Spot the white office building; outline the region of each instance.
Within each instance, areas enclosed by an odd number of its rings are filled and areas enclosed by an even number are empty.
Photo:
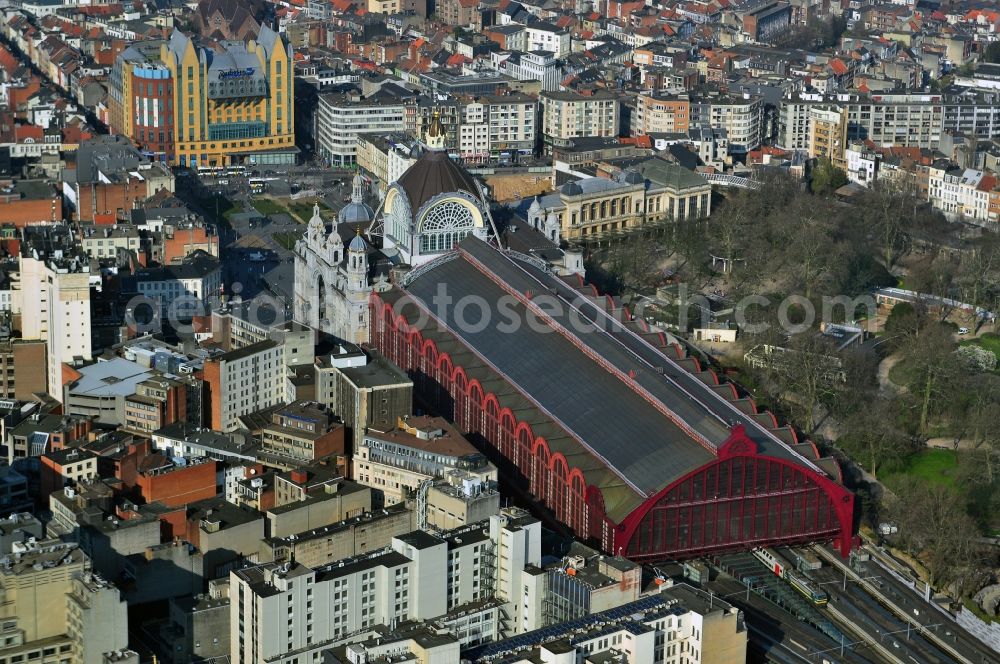
[[[320,96],[315,117],[316,152],[332,165],[350,166],[356,163],[357,137],[364,134],[386,135],[405,131],[405,108],[398,98],[386,94],[378,93],[364,97],[357,93],[343,94],[329,93]]]
[[[22,338],[27,339],[43,339],[47,341],[47,376],[48,394],[62,403],[62,363],[79,363],[91,359],[91,321],[89,260],[77,257],[44,259],[22,256],[20,260],[19,282],[14,287],[21,292],[15,296],[22,313]]]
[[[234,664],[290,664],[316,661],[321,651],[362,637],[378,627],[409,621],[432,620],[452,632],[465,647],[493,641],[513,633],[535,629],[542,625],[540,597],[545,575],[538,567],[541,556],[541,524],[521,510],[509,510],[486,521],[435,535],[418,531],[394,538],[387,548],[315,568],[294,564],[266,564],[231,572],[231,656]]]

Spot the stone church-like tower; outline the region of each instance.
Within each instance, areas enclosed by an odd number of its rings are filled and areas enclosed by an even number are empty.
[[[369,337],[369,298],[372,288],[369,277],[369,244],[360,236],[361,225],[356,227],[357,233],[346,249],[335,224],[332,230],[328,232],[316,205],[305,234],[295,245],[294,286],[294,319],[317,330],[354,343],[367,342]],[[359,187],[356,182],[354,198],[360,198]],[[360,199],[353,202],[361,204]]]

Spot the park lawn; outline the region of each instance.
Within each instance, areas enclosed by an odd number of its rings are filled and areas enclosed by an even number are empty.
[[[283,214],[288,213],[287,209],[272,199],[264,198],[252,200],[252,206],[260,213],[266,216],[274,214]]]
[[[912,455],[906,462],[904,467],[889,474],[885,479],[890,484],[894,478],[906,475],[916,477],[928,482],[948,486],[955,486],[957,472],[959,461],[957,451],[944,449],[927,449]]]
[[[297,202],[289,205],[289,210],[304,223],[308,223],[312,216],[314,203],[318,203],[321,210],[326,211],[330,210],[329,206],[321,200],[305,202]]]

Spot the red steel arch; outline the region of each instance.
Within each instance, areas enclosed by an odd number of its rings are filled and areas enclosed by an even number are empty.
[[[758,454],[757,447],[738,426],[720,450],[719,458],[683,476],[648,499],[616,527],[613,550],[635,559],[655,559],[668,550],[672,557],[682,558],[745,547],[835,539],[845,557],[852,547],[854,495],[826,476],[786,459]]]

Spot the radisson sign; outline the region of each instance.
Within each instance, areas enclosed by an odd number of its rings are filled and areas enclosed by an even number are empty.
[[[232,69],[220,71],[218,75],[218,80],[228,80],[248,77],[252,76],[254,72],[254,68],[247,68],[243,69]]]

